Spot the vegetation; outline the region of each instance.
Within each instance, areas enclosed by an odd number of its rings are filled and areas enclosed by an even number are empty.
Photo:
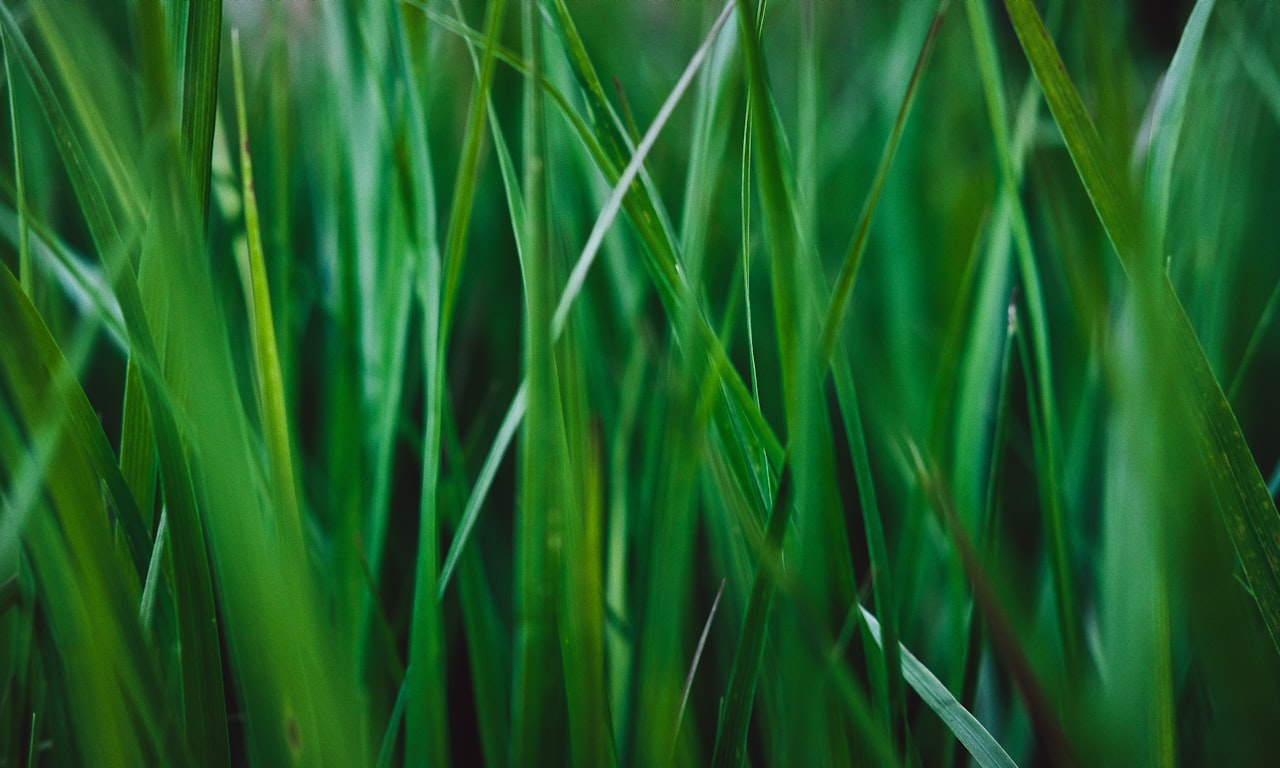
[[[1280,10],[1267,0],[1150,4],[1013,0],[722,2],[547,0],[320,2],[316,0],[3,0],[4,112],[0,175],[0,752],[2,765],[686,765],[1242,765],[1268,762],[1280,700],[1280,408],[1279,264],[1270,217],[1280,204]]]

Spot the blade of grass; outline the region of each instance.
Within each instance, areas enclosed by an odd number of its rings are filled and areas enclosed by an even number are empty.
[[[526,78],[524,88],[524,197],[526,213],[523,243],[525,275],[525,366],[529,408],[521,438],[519,491],[522,502],[516,516],[516,619],[512,705],[512,756],[536,762],[553,761],[557,751],[553,736],[554,725],[564,705],[552,675],[562,661],[556,641],[556,601],[564,587],[560,571],[561,497],[564,481],[563,432],[554,352],[552,263],[547,232],[544,119],[542,98],[534,78]],[[542,30],[533,4],[525,3],[522,14],[522,33],[527,65],[536,74],[542,67]]]
[[[1242,435],[1240,427],[1206,359],[1187,316],[1167,276],[1158,272],[1158,261],[1142,246],[1137,221],[1117,165],[1111,161],[1050,37],[1030,0],[1005,0],[1006,8],[1026,55],[1046,97],[1084,187],[1122,263],[1131,278],[1145,282],[1155,298],[1155,321],[1168,329],[1195,403],[1198,427],[1220,509],[1246,574],[1255,600],[1278,652],[1280,648],[1280,517]]]
[[[1046,513],[1052,575],[1058,612],[1059,631],[1069,678],[1073,678],[1083,660],[1083,647],[1068,544],[1059,482],[1061,473],[1060,448],[1061,443],[1057,404],[1049,355],[1051,347],[1045,303],[1028,224],[1017,189],[1018,170],[1011,149],[1012,143],[993,36],[984,6],[974,0],[967,0],[971,34],[978,56],[1002,181],[1001,194],[1010,211],[1009,218],[1022,285],[1026,297],[1035,367],[1033,376],[1039,440],[1035,441],[1042,501]]]
[[[0,266],[0,300],[11,307],[13,322],[6,326],[9,332],[25,339],[28,346],[36,351],[38,363],[53,381],[72,433],[98,479],[103,485],[125,535],[138,577],[146,574],[152,538],[141,518],[136,502],[116,464],[113,452],[95,412],[83,390],[72,375],[70,366],[21,286],[6,267]]]
[[[240,157],[245,220],[252,290],[249,318],[254,340],[260,417],[264,428],[272,480],[272,505],[282,530],[302,541],[302,521],[296,496],[292,456],[282,377],[260,228],[248,132],[238,29],[232,29],[231,43],[236,110],[240,142]]]
[[[209,205],[212,147],[217,105],[217,93],[222,25],[222,0],[191,0],[187,4],[182,100],[181,135],[183,139],[189,178],[196,196],[196,206],[202,223],[208,212]]]
[[[730,681],[721,712],[712,764],[716,768],[732,768],[743,764],[746,756],[746,735],[765,646],[765,631],[770,607],[777,587],[776,572],[779,566],[783,538],[789,515],[780,512],[781,506],[792,504],[791,471],[785,462],[771,513],[742,627],[741,635],[734,657]]]
[[[629,193],[646,157],[652,148],[679,100],[691,83],[695,74],[706,58],[710,45],[726,22],[733,8],[730,0],[712,26],[703,42],[653,121],[602,209],[565,285],[552,318],[553,340],[559,337],[572,307],[582,290],[589,272],[604,243],[605,236],[622,208],[623,200]],[[476,521],[502,458],[514,438],[528,407],[528,384],[525,380],[519,389],[507,411],[481,469],[446,557],[439,581],[439,594],[443,595]]]
[[[0,45],[3,49],[5,78],[8,85],[8,100],[13,144],[15,188],[17,223],[17,242],[19,254],[19,280],[23,290],[28,296],[32,295],[33,281],[26,195],[26,187],[23,166],[21,133],[17,108],[17,82],[13,76],[7,39],[8,33],[0,29]]]
[[[906,681],[917,693],[928,707],[934,711],[948,728],[966,748],[980,766],[987,768],[1008,768],[1016,765],[1001,745],[963,705],[958,701],[938,678],[904,646],[900,646],[902,673]],[[883,644],[881,627],[875,616],[864,607],[858,606],[862,616],[877,643]]]
[[[32,85],[69,174],[94,241],[105,260],[128,328],[131,346],[140,355],[143,381],[154,421],[156,442],[173,531],[175,591],[184,610],[179,611],[183,672],[184,714],[188,743],[195,754],[207,755],[211,764],[228,764],[229,758],[221,669],[209,567],[188,464],[158,376],[157,356],[134,274],[123,250],[122,237],[65,112],[7,6],[0,6],[0,17],[26,76]],[[51,21],[43,26],[46,37],[57,32]],[[65,71],[64,76],[80,77]]]

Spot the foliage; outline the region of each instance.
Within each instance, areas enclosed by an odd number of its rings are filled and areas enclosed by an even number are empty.
[[[1274,404],[1280,274],[1266,216],[1280,205],[1280,14],[1265,0],[1147,4],[1004,2],[417,0],[373,3],[2,0],[5,105],[0,170],[0,754],[3,764],[626,764],[1252,764],[1268,758],[1280,692],[1280,411]]]

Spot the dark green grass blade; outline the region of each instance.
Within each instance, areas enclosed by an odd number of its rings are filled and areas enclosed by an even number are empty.
[[[871,187],[861,213],[848,250],[832,290],[830,304],[824,320],[820,350],[824,360],[831,360],[846,306],[853,290],[859,268],[868,243],[871,227],[885,183],[909,116],[919,84],[937,40],[950,0],[941,0],[916,61],[905,93],[889,137],[886,143]]]
[[[1047,534],[1052,576],[1058,611],[1059,632],[1069,675],[1082,664],[1083,645],[1071,570],[1061,490],[1060,431],[1058,424],[1058,409],[1050,357],[1051,345],[1045,301],[1026,216],[1017,190],[1018,170],[1012,152],[1012,142],[992,33],[985,9],[981,4],[970,0],[967,8],[971,33],[978,56],[1001,175],[1002,212],[1007,210],[1020,274],[1020,282],[1025,292],[1035,366],[1033,380],[1039,439],[1035,443],[1042,503],[1047,519]]]
[[[897,606],[891,578],[892,572],[886,545],[880,506],[877,500],[864,426],[851,368],[847,357],[840,355],[833,360],[834,380],[840,409],[852,460],[864,522],[876,609],[882,618],[881,624],[884,640],[881,653],[888,696],[880,703],[887,723],[905,722],[906,704],[903,688],[902,663],[899,652]]]
[[[782,506],[793,504],[789,466],[785,462],[762,548],[733,663],[731,676],[720,719],[712,765],[716,768],[736,768],[744,763],[746,756],[746,737],[765,647],[765,633],[770,609],[777,587],[777,575],[783,540],[789,515],[781,512]]]
[[[222,0],[189,0],[187,5],[186,34],[183,76],[181,134],[183,138],[189,178],[196,196],[197,209],[203,221],[209,207],[212,146],[216,116],[222,25]]]
[[[1195,405],[1200,435],[1218,503],[1257,604],[1276,648],[1280,652],[1280,517],[1228,403],[1167,276],[1155,271],[1159,261],[1145,250],[1119,165],[1111,160],[1031,0],[1005,0],[1009,15],[1066,143],[1081,180],[1124,267],[1133,279],[1147,282],[1156,302],[1156,322],[1163,324],[1173,340]]]

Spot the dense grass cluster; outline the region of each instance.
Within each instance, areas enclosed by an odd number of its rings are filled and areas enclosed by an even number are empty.
[[[616,0],[235,0],[0,0],[4,69],[0,151],[0,765],[31,765],[983,765],[1266,765],[1280,708],[1280,407],[1280,246],[1280,8],[1268,0],[1152,4],[1015,0]]]

